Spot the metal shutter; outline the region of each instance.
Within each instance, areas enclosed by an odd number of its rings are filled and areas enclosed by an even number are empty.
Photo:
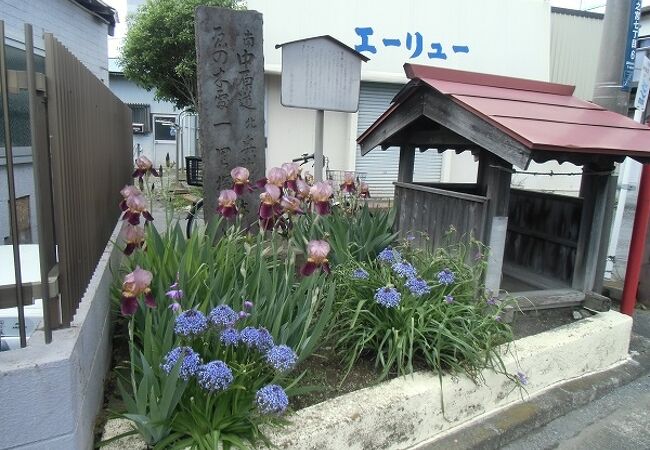
[[[399,156],[399,147],[392,147],[384,151],[378,148],[361,157],[359,146],[357,146],[356,155],[356,171],[366,173],[366,179],[373,197],[379,197],[392,198],[394,194],[393,182],[397,180]],[[358,118],[358,135],[362,134],[390,105],[392,100],[402,86],[395,84],[361,82]],[[440,181],[442,161],[442,155],[432,149],[423,153],[416,151],[414,174],[414,181],[424,181],[435,182]]]

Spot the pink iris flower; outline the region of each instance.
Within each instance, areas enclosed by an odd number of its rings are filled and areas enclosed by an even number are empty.
[[[234,190],[224,190],[220,192],[218,200],[218,206],[217,211],[224,217],[228,219],[235,217],[238,211],[236,205],[237,195]]]
[[[333,194],[333,188],[329,183],[325,182],[317,182],[310,190],[311,197],[315,207],[317,214],[322,215],[328,215],[330,212],[330,199]]]
[[[286,172],[287,176],[284,186],[289,189],[290,189],[296,193],[297,191],[297,187],[296,182],[299,177],[301,168],[298,163],[293,162],[291,163],[286,163],[282,164],[281,168]]]
[[[359,186],[359,196],[365,198],[370,198],[369,188],[367,183],[363,182],[361,182]]]
[[[281,192],[279,187],[275,185],[271,184],[267,184],[264,189],[266,190],[260,195],[260,202],[259,215],[260,219],[269,219],[273,217],[276,211],[276,204],[277,206],[281,196]]]
[[[142,179],[142,177],[148,173],[156,177],[160,176],[153,166],[153,162],[146,157],[146,156],[142,155],[137,158],[136,162],[136,166],[135,170],[132,175],[133,178],[138,178]]]
[[[249,178],[250,174],[249,170],[243,167],[236,167],[231,170],[231,177],[234,179],[233,190],[238,196],[244,195],[243,194],[247,188],[250,192],[252,189],[249,183]]]
[[[135,249],[143,246],[144,242],[145,235],[144,230],[142,227],[131,225],[130,223],[126,223],[125,238],[127,244],[124,250],[124,254],[128,256],[132,254]]]
[[[126,211],[128,209],[126,205],[126,199],[133,195],[142,195],[142,192],[136,187],[132,185],[126,185],[120,192],[123,198],[119,205],[122,211]]]
[[[306,171],[303,173],[303,177],[306,183],[310,186],[312,186],[313,185],[315,180],[313,175],[308,171]]]
[[[150,285],[153,277],[152,273],[137,266],[135,270],[125,276],[122,288],[121,309],[121,313],[125,316],[132,315],[137,311],[138,307],[137,297],[144,294],[145,303],[148,307],[155,308],[156,304],[155,299],[151,290]]]
[[[327,257],[330,251],[330,246],[326,241],[320,240],[313,240],[308,243],[307,250],[307,254],[308,258],[306,263],[301,269],[301,274],[304,276],[309,276],[319,267],[326,273],[330,273],[329,263]]]
[[[285,211],[291,214],[304,214],[304,212],[301,208],[301,203],[299,199],[295,197],[286,195],[281,198],[280,205],[283,209]]]
[[[284,184],[287,179],[287,172],[282,168],[275,167],[270,169],[267,178],[267,183],[273,185],[277,186],[279,188],[283,188]]]
[[[309,198],[310,192],[310,187],[305,181],[301,179],[297,179],[296,181],[296,185],[295,194],[299,199],[306,200]]]
[[[140,191],[129,196],[125,200],[126,209],[122,217],[122,220],[127,220],[132,225],[138,225],[140,222],[140,214],[144,217],[146,221],[153,221],[153,217],[146,209],[146,200]]]
[[[271,184],[267,184],[264,189],[264,192],[260,196],[260,205],[258,213],[262,228],[268,230],[272,228],[275,222],[275,216],[281,213],[282,211],[279,203],[281,195],[281,191],[278,186]]]
[[[354,172],[350,172],[346,171],[344,174],[344,180],[342,184],[340,186],[341,191],[348,193],[352,193],[356,192],[355,177],[355,176]]]

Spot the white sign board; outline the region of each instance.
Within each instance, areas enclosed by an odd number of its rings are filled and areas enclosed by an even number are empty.
[[[361,60],[358,54],[326,37],[320,37],[282,44],[281,102],[283,106],[322,110],[345,112],[354,112],[358,110],[361,73]]]
[[[644,55],[642,64],[641,69],[634,105],[637,110],[643,111],[645,110],[649,92],[650,92],[650,58]]]

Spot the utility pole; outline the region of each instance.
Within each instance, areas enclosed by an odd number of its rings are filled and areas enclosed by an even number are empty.
[[[593,102],[609,110],[627,116],[629,96],[629,81],[631,77],[625,78],[629,71],[625,69],[629,54],[627,51],[630,17],[634,0],[607,0],[606,8],[601,39],[598,67],[596,75],[596,81],[593,98]],[[605,233],[600,244],[596,277],[593,288],[597,292],[601,290],[606,266],[611,252],[610,239],[610,233]],[[605,211],[604,230],[611,230],[614,206],[616,195],[617,176],[615,172],[609,182],[610,190]]]
[[[628,26],[631,4],[631,0],[608,0],[607,2],[600,47],[599,59],[593,98],[593,102],[609,110],[627,116],[627,112],[629,96],[629,90],[622,90],[622,71],[628,30]]]

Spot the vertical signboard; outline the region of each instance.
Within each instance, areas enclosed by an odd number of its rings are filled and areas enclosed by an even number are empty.
[[[641,14],[641,8],[642,4],[641,0],[632,0],[631,3],[628,27],[628,33],[624,53],[624,61],[622,74],[621,87],[622,90],[629,91],[631,87],[634,71],[636,55],[637,41],[639,35]]]
[[[650,88],[650,59],[647,55],[642,55],[642,60],[641,71],[638,83],[635,99],[634,105],[635,109],[639,110],[643,112],[646,108],[647,101]]]
[[[198,106],[200,133],[200,144],[202,148],[204,169],[203,173],[204,199],[206,219],[210,219],[216,210],[220,190],[232,188],[234,184],[229,172],[236,166],[246,167],[250,172],[250,180],[262,179],[265,172],[264,105],[264,79],[262,37],[262,15],[255,11],[239,11],[223,8],[197,7],[195,24],[197,56]],[[256,209],[249,204],[244,221],[245,226],[257,221]]]

